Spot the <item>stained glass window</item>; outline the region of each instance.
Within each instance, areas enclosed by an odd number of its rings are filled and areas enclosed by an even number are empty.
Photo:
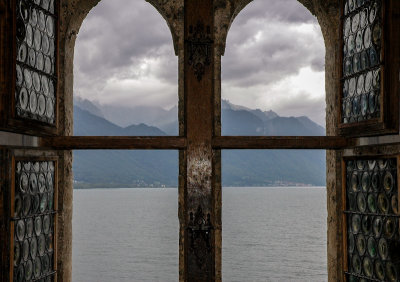
[[[347,241],[348,281],[376,281],[400,281],[400,244],[398,188],[397,175],[397,159],[372,159],[368,160],[346,161],[347,176],[346,187],[347,202],[346,206],[347,230]]]
[[[16,27],[17,47],[16,68],[16,83],[15,104],[16,116],[35,120],[51,124],[55,124],[56,87],[57,83],[56,70],[56,13],[55,0],[16,0]]]
[[[342,123],[347,124],[380,118],[381,114],[380,106],[381,96],[381,85],[383,54],[382,42],[383,34],[383,9],[381,0],[345,0],[344,5],[343,32],[343,67],[342,90]]]
[[[13,281],[53,281],[55,272],[54,262],[55,258],[54,254],[55,214],[54,202],[55,198],[55,185],[54,178],[55,174],[54,161],[44,162],[17,161],[15,171],[14,200],[13,216],[12,221],[14,226],[13,239]]]

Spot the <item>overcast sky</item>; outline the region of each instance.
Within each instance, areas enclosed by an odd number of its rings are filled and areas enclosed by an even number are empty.
[[[226,52],[222,60],[222,97],[236,104],[264,110],[272,110],[283,116],[295,116],[306,115],[321,125],[325,125],[324,59],[325,53],[322,35],[316,19],[300,4],[295,0],[255,0],[244,9],[235,20],[228,35]],[[83,23],[76,42],[74,77],[74,95],[104,104],[118,104],[126,106],[149,105],[158,105],[167,109],[177,104],[177,57],[175,57],[170,32],[164,20],[152,6],[143,0],[102,0],[89,14]]]

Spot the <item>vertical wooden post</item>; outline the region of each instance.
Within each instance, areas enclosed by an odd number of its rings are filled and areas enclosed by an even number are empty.
[[[181,233],[184,237],[184,266],[183,281],[215,281],[215,236],[214,227],[215,217],[213,193],[213,159],[212,142],[214,123],[214,87],[213,83],[214,59],[213,0],[185,0],[185,36],[184,73],[185,109],[186,113],[185,126],[188,147],[185,156],[185,164],[184,225],[181,225]]]

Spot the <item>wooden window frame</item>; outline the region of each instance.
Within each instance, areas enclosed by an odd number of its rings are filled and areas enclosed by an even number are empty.
[[[395,134],[399,132],[399,89],[400,51],[400,19],[398,15],[400,12],[400,3],[396,0],[382,0],[383,14],[382,52],[384,61],[381,69],[383,73],[381,80],[380,107],[380,118],[346,124],[342,123],[343,113],[343,107],[342,103],[343,91],[343,52],[344,4],[346,0],[340,0],[340,39],[339,46],[340,50],[337,63],[338,73],[341,80],[338,96],[339,111],[338,116],[339,133],[343,136],[350,136],[357,137],[390,134]],[[390,15],[388,11],[391,11]]]
[[[55,42],[56,40],[55,48],[56,52],[55,57],[56,61],[55,66],[54,75],[57,79],[55,86],[54,125],[47,124],[47,123],[17,116],[15,110],[16,69],[16,59],[17,55],[16,44],[16,22],[17,14],[16,4],[18,0],[8,0],[4,11],[4,15],[0,21],[1,34],[0,35],[0,41],[2,44],[0,54],[0,61],[4,62],[5,67],[0,75],[0,85],[4,86],[2,90],[0,104],[0,118],[1,116],[0,127],[1,130],[34,135],[49,136],[53,136],[59,134],[59,72],[60,26],[60,13],[61,9],[59,0],[54,0],[55,10]]]

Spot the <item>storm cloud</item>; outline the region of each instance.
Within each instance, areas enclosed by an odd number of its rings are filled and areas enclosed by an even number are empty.
[[[235,20],[228,34],[226,51],[222,61],[222,96],[233,103],[264,110],[271,109],[284,116],[306,115],[323,126],[325,117],[324,68],[324,58],[325,52],[322,35],[317,20],[300,4],[295,0],[255,0],[244,9]],[[105,104],[142,105],[156,105],[168,108],[177,104],[178,96],[177,91],[178,71],[177,58],[174,53],[171,35],[165,21],[151,5],[143,0],[103,0],[89,13],[80,30],[76,44],[74,78],[75,95]]]

